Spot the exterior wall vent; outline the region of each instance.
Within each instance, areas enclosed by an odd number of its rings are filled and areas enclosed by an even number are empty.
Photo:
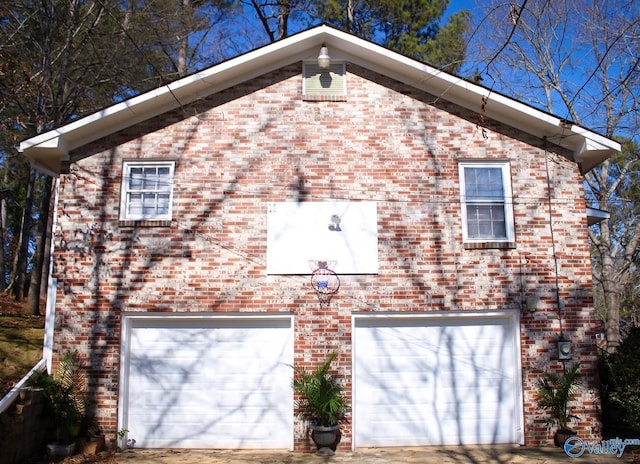
[[[303,99],[314,101],[346,101],[346,67],[345,63],[331,63],[329,69],[320,69],[317,63],[313,62],[303,63]]]

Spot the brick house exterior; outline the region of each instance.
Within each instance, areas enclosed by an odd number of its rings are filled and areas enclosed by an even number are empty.
[[[338,347],[337,369],[351,404],[364,388],[354,385],[354,323],[369,316],[405,316],[450,321],[505,313],[516,326],[515,371],[513,440],[528,445],[548,444],[553,433],[536,403],[538,382],[543,372],[563,370],[555,343],[562,338],[571,341],[572,362],[580,361],[583,378],[577,400],[575,431],[585,440],[600,437],[596,377],[596,346],[586,209],[582,186],[583,173],[618,150],[615,142],[323,25],[214,67],[220,79],[189,76],[166,93],[152,92],[130,102],[130,113],[119,106],[22,143],[21,149],[36,167],[59,176],[52,277],[55,288],[55,328],[51,326],[53,366],[63,353],[75,350],[87,361],[92,411],[113,446],[118,429],[130,428],[125,395],[137,387],[122,364],[132,363],[136,318],[228,317],[290,316],[294,364],[311,368]],[[268,205],[280,202],[319,202],[330,201],[376,203],[378,273],[340,274],[341,286],[327,308],[321,308],[307,275],[266,273]],[[506,165],[505,181],[511,190],[512,226],[508,240],[466,240],[461,191],[461,164]],[[170,161],[173,179],[169,219],[128,219],[122,215],[124,172],[139,161]],[[346,94],[304,96],[302,64],[314,58],[325,43],[335,63],[345,63]],[[343,427],[342,449],[371,444],[353,436],[365,404],[353,411],[350,422]],[[291,419],[294,431],[290,447],[297,450],[310,449],[303,424]],[[119,112],[128,115],[115,122],[108,115]],[[417,81],[410,73],[420,71],[424,77]],[[381,59],[367,61],[375,51]],[[154,110],[135,111],[147,104]]]

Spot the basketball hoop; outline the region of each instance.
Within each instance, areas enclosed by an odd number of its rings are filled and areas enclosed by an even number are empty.
[[[338,290],[340,286],[340,281],[337,275],[332,269],[335,265],[337,261],[321,261],[311,260],[309,263],[312,269],[311,284],[316,292],[320,303],[320,308],[325,308],[329,307],[331,298]]]

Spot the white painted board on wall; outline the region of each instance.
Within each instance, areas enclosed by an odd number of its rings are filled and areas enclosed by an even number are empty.
[[[378,249],[377,206],[376,202],[324,201],[326,202],[281,202],[269,203],[267,207],[267,273],[272,274],[308,274],[312,272],[309,261],[336,261],[334,271],[339,274],[376,274],[378,270]]]

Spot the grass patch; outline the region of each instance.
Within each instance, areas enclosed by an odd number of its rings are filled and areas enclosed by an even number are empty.
[[[27,374],[42,357],[44,329],[44,318],[40,316],[23,316],[17,311],[15,305],[0,301],[0,398],[4,396],[19,380]]]

